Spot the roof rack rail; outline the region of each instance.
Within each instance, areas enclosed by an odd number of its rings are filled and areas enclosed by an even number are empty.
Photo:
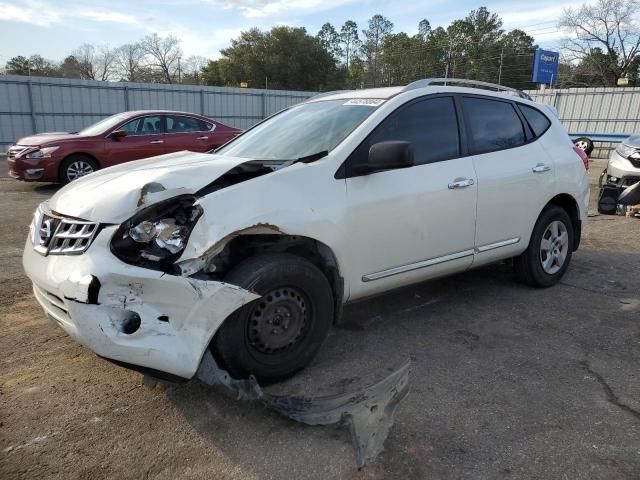
[[[446,86],[449,84],[456,84],[473,87],[478,87],[490,90],[508,92],[524,99],[533,100],[530,96],[523,91],[497,84],[475,80],[455,78],[430,78],[414,81],[403,88],[403,92],[436,84],[442,84]]]

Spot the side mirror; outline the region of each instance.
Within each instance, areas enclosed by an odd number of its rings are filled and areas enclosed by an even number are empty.
[[[114,130],[110,135],[111,138],[115,140],[118,140],[127,136],[128,135],[126,131],[124,130]]]
[[[367,164],[354,164],[355,173],[362,175],[384,170],[407,168],[415,165],[413,151],[409,142],[403,141],[385,141],[374,144],[370,147]]]

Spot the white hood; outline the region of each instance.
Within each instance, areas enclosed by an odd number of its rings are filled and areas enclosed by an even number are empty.
[[[196,153],[184,151],[145,159],[104,169],[72,182],[57,192],[49,201],[49,209],[65,216],[104,223],[120,223],[134,215],[137,211],[163,199],[196,192],[236,166],[250,160],[245,158],[225,157],[216,155]]]

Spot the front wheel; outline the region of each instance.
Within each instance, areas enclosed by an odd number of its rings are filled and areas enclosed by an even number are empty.
[[[246,378],[253,374],[261,383],[270,383],[288,378],[312,361],[327,336],[333,319],[333,294],[327,278],[317,267],[305,259],[289,254],[270,254],[250,258],[240,263],[225,278],[225,282],[237,285],[260,294],[260,298],[242,307],[227,318],[216,334],[211,345],[214,355],[234,378]]]
[[[60,182],[66,184],[81,177],[92,173],[98,169],[97,163],[91,158],[84,155],[71,155],[63,161],[60,170]]]
[[[571,219],[565,210],[557,206],[551,206],[544,209],[534,228],[527,250],[519,256],[515,258],[514,263],[516,275],[519,281],[537,287],[549,287],[556,284],[563,276],[570,262],[573,250],[574,236]]]

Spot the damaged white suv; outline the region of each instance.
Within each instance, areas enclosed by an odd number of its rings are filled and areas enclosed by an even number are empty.
[[[501,86],[437,79],[419,81],[404,87],[338,92],[319,96],[275,114],[212,154],[180,152],[101,170],[64,187],[36,211],[23,256],[24,269],[33,282],[35,296],[49,317],[85,346],[109,360],[159,376],[188,379],[194,376],[208,348],[220,366],[238,379],[253,375],[263,383],[289,377],[313,359],[341,312],[343,304],[395,288],[513,257],[517,278],[536,286],[551,286],[562,277],[578,244],[589,198],[587,162],[575,148],[553,111]],[[479,86],[484,89],[451,86],[451,82]]]

